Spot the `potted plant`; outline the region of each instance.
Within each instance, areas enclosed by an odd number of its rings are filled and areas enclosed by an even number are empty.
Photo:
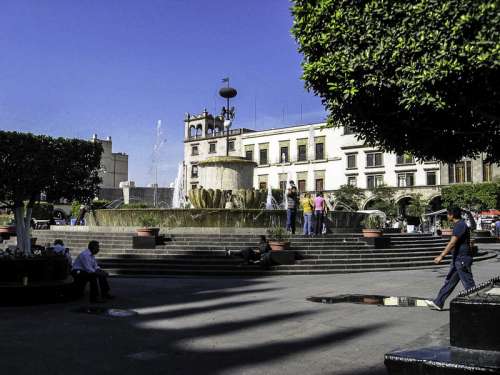
[[[139,222],[141,227],[136,230],[138,236],[141,237],[157,237],[159,233],[159,228],[155,226],[157,225],[157,220],[153,215],[149,214],[144,214],[146,215],[142,215],[139,219]]]
[[[0,215],[0,234],[9,235],[15,235],[16,231],[16,229],[15,225],[12,225],[12,219],[10,215]]]
[[[363,235],[364,237],[368,238],[381,237],[383,234],[382,228],[383,228],[383,218],[377,215],[369,215],[364,221],[364,228],[362,229]]]
[[[452,224],[446,219],[445,219],[441,221],[441,235],[444,237],[451,237],[453,232]]]
[[[283,227],[279,226],[275,226],[268,229],[267,231],[269,239],[269,244],[272,251],[278,251],[287,250],[290,246],[289,233]]]

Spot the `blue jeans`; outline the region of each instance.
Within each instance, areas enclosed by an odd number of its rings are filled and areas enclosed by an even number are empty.
[[[434,301],[436,305],[442,308],[444,305],[445,301],[453,291],[457,285],[460,280],[465,290],[475,287],[475,283],[473,277],[471,269],[472,261],[472,257],[468,256],[457,256],[450,265],[450,269],[446,277],[445,282]]]
[[[292,232],[292,234],[295,234],[296,226],[296,209],[289,209],[291,208],[287,209],[287,221],[286,228],[287,230]]]
[[[312,225],[312,213],[308,213],[303,215],[304,220],[303,231],[304,235],[309,235],[313,234]]]

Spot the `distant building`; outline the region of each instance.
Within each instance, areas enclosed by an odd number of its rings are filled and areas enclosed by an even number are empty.
[[[92,141],[101,143],[103,149],[103,153],[101,157],[101,167],[100,176],[102,179],[101,188],[119,188],[120,182],[128,180],[128,155],[124,153],[117,153],[112,151],[112,140],[110,136],[105,139],[98,139],[97,134],[93,134]]]
[[[408,201],[412,194],[419,193],[435,207],[440,206],[441,186],[456,183],[479,182],[488,182],[500,177],[500,166],[486,163],[480,158],[474,160],[468,159],[456,164],[443,164],[436,161],[417,162],[410,154],[400,155],[383,152],[376,148],[366,146],[363,142],[358,140],[349,128],[323,128],[324,123],[320,123],[257,131],[246,129],[231,129],[229,133],[229,155],[244,157],[257,163],[253,177],[255,189],[277,188],[284,189],[288,180],[294,180],[300,192],[336,191],[341,185],[348,184],[367,190],[367,198],[362,207],[369,208],[371,201],[369,190],[381,184],[396,188],[396,199],[402,204]],[[198,163],[210,157],[226,155],[227,132],[223,128],[223,119],[205,111],[199,115],[187,114],[185,119],[184,160],[184,177],[187,190],[199,187],[199,176]]]

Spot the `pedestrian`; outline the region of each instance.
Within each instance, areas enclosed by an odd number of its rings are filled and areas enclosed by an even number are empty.
[[[55,255],[63,256],[67,259],[70,269],[72,264],[72,259],[68,248],[66,248],[62,240],[60,239],[56,239],[53,245],[52,250]]]
[[[287,192],[287,217],[286,230],[294,234],[296,229],[296,216],[297,208],[298,204],[297,189],[293,183],[293,181],[290,181],[290,187]]]
[[[496,237],[500,238],[500,218],[497,217],[495,224],[495,233]]]
[[[265,235],[261,235],[256,249],[249,247],[245,249],[240,251],[228,250],[226,248],[226,257],[235,256],[243,258],[244,261],[242,265],[246,265],[255,264],[261,262],[265,263],[266,267],[269,262],[269,259],[267,259],[268,254],[271,250],[269,243]]]
[[[446,277],[445,282],[434,300],[426,300],[427,305],[432,309],[441,310],[443,309],[445,301],[454,290],[460,280],[465,290],[475,287],[475,284],[471,268],[472,262],[472,249],[470,241],[470,230],[466,223],[462,218],[460,208],[448,209],[448,219],[454,223],[452,236],[449,242],[441,254],[434,259],[435,264],[439,264],[448,253],[452,252],[452,260],[449,271]]]
[[[108,274],[98,266],[95,256],[99,251],[99,241],[90,241],[87,248],[80,253],[73,263],[72,275],[75,281],[75,287],[78,295],[82,296],[84,292],[87,281],[90,285],[90,303],[97,303],[104,302],[104,299],[110,299],[114,298],[110,293],[110,288],[107,280]]]
[[[309,193],[304,193],[302,198],[300,202],[303,212],[303,231],[304,235],[309,236],[313,234],[312,223],[312,218],[314,206],[314,203]]]
[[[315,235],[319,235],[322,234],[323,230],[324,216],[325,209],[326,203],[325,205],[325,200],[323,197],[323,192],[317,192],[316,196],[314,200],[314,208],[315,230]]]

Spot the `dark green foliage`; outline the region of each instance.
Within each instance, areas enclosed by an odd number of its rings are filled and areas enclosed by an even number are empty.
[[[49,220],[53,218],[54,208],[53,204],[42,202],[34,204],[32,212],[32,218],[40,220]]]
[[[447,162],[453,162],[465,156],[474,156],[483,151],[491,161],[500,161],[500,3],[496,0],[396,0],[392,1],[372,0],[294,0],[292,10],[295,20],[292,31],[304,56],[303,75],[307,87],[321,97],[326,108],[330,112],[328,122],[330,126],[349,125],[367,144],[380,146],[385,150],[400,153],[409,152],[419,159],[435,158]]]
[[[151,206],[141,203],[132,203],[128,204],[124,204],[119,207],[119,209],[139,209],[150,208]]]
[[[108,200],[94,200],[91,202],[91,206],[92,210],[103,209],[104,209],[112,202]]]
[[[443,187],[442,194],[443,203],[445,207],[452,207],[456,206],[470,210],[482,210],[500,208],[500,183],[481,183],[477,184],[460,184]]]
[[[413,194],[411,197],[410,203],[409,204],[406,208],[406,214],[409,216],[416,217],[420,218],[428,209],[428,202],[424,199],[423,198],[421,194]]]
[[[32,207],[34,203],[40,199],[41,193],[45,193],[48,202],[57,202],[61,199],[88,201],[96,195],[100,181],[98,174],[102,147],[99,143],[89,142],[75,139],[53,138],[47,136],[24,133],[0,131],[0,186],[0,202],[11,207],[23,205],[22,201],[28,201],[28,206]]]
[[[365,195],[362,189],[355,186],[349,185],[343,185],[339,187],[339,189],[334,192],[335,202],[336,204],[345,205],[355,210],[359,210],[361,202],[365,199]]]

